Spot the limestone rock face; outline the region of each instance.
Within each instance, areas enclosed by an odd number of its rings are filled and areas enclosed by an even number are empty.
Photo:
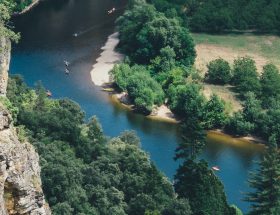
[[[6,90],[8,81],[8,73],[10,60],[10,56],[11,46],[10,41],[9,41],[3,37],[0,37],[0,96],[2,96],[6,94]]]
[[[26,142],[22,143],[19,140],[15,129],[12,125],[12,121],[10,116],[4,108],[0,106],[0,214],[3,215],[13,214],[20,215],[22,214],[27,215],[49,215],[50,211],[45,201],[41,186],[39,158],[32,145]]]
[[[20,142],[16,130],[13,126],[11,117],[0,101],[0,215],[50,215],[51,213],[49,208],[45,201],[44,195],[41,186],[39,159],[38,155],[31,144],[27,142]],[[8,73],[10,57],[10,43],[7,39],[0,38],[0,96],[5,96],[8,79]]]

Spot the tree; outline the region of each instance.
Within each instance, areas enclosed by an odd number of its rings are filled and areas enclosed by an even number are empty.
[[[145,66],[135,65],[131,67],[126,64],[121,64],[120,66],[116,66],[111,73],[116,83],[120,88],[128,93],[132,103],[134,103],[136,110],[148,114],[151,112],[154,105],[162,105],[164,98],[164,93],[159,83],[154,80],[151,76],[150,73]]]
[[[257,95],[259,94],[260,88],[260,83],[256,67],[255,62],[254,60],[248,57],[242,57],[244,58],[239,58],[235,60],[234,59],[233,74],[233,83],[236,87],[237,90],[242,98],[244,94],[250,91],[255,93]]]
[[[194,43],[187,28],[183,27],[176,18],[168,18],[162,13],[157,12],[155,8],[149,4],[136,4],[122,16],[118,20],[117,22],[120,35],[120,49],[126,54],[136,63],[147,64],[161,54],[162,48],[170,47],[174,52],[176,56],[175,60],[187,66],[193,65],[196,55],[194,47]]]
[[[172,200],[162,212],[161,215],[191,215],[192,213],[188,200],[181,198],[183,199],[176,199]]]
[[[156,59],[151,60],[151,67],[153,74],[156,74],[162,72],[167,72],[172,70],[175,66],[176,61],[175,60],[176,55],[174,49],[168,46],[163,48],[160,51],[160,55],[155,58]]]
[[[125,143],[133,145],[140,147],[140,139],[137,135],[135,131],[125,131],[121,133],[120,136],[120,140]]]
[[[137,73],[134,69],[135,73],[128,78],[127,91],[132,101],[135,105],[136,109],[142,111],[140,112],[149,113],[152,111],[153,105],[160,105],[162,104],[164,99],[164,95],[163,91],[161,87],[150,75],[147,71],[143,70],[137,70]],[[139,69],[141,68],[140,66]]]
[[[280,140],[280,126],[279,122],[280,118],[280,107],[278,106],[271,106],[267,111],[262,114],[259,120],[259,128],[260,126],[259,132],[265,140],[269,140],[271,133],[274,134],[277,140]],[[277,144],[279,144],[279,141],[277,141]]]
[[[62,202],[64,203],[59,203],[55,205],[52,209],[53,214],[58,215],[69,215],[73,214],[74,210],[67,202]]]
[[[244,121],[249,122],[252,126],[250,130],[252,130],[249,132],[260,133],[261,133],[262,121],[263,115],[264,113],[261,106],[261,102],[257,99],[254,93],[250,92],[245,94],[245,101],[243,107],[243,111],[242,116],[243,114]]]
[[[202,113],[204,102],[205,104],[205,99],[203,95],[201,94],[199,85],[191,83],[187,83],[189,84],[174,86],[176,85],[171,85],[168,90],[168,97],[170,101],[170,107],[173,112],[182,117],[186,119],[190,117],[195,117],[199,119],[201,119],[203,113]]]
[[[231,118],[230,116],[226,123],[225,127],[225,131],[229,133],[234,135],[238,135],[245,136],[249,134],[254,130],[254,126],[255,126],[253,123],[249,122],[244,119],[244,115],[240,112],[235,112]]]
[[[182,160],[190,159],[194,159],[197,157],[204,147],[206,143],[206,133],[202,125],[198,119],[194,117],[195,118],[189,118],[185,120],[181,128],[183,134],[182,138],[183,140],[182,141],[176,149],[176,152],[175,159],[184,159]]]
[[[104,141],[104,137],[102,128],[96,116],[95,116],[90,119],[88,124],[87,125],[88,129],[87,134],[90,139],[95,143],[99,143],[99,144]]]
[[[195,161],[189,159],[184,162],[178,169],[175,176],[175,182],[174,186],[176,192],[180,198],[185,198],[189,199],[189,202],[194,215],[207,214],[225,215],[229,215],[234,214],[234,210],[228,205],[224,191],[223,185],[213,171],[208,169],[208,164],[204,161],[195,162]]]
[[[13,32],[7,24],[9,21],[11,17],[12,10],[14,6],[13,2],[5,0],[2,0],[0,3],[0,37],[4,37],[10,39],[15,42],[18,42],[20,38],[20,34],[17,34]],[[0,51],[1,53],[1,49]]]
[[[254,191],[248,194],[245,200],[253,203],[249,215],[260,215],[258,214],[266,215],[275,215],[279,214],[280,208],[280,158],[276,142],[276,138],[275,135],[272,135],[269,140],[269,147],[263,158],[259,164],[260,166],[258,172],[251,175],[251,179],[249,181],[251,187],[254,188]]]
[[[272,104],[272,100],[275,99],[279,99],[280,97],[280,76],[278,68],[274,65],[272,64],[268,64],[263,67],[263,72],[260,79],[261,87],[261,95],[262,103],[265,108],[267,108]]]
[[[132,75],[133,75],[133,71],[134,72],[132,68],[135,68],[133,67],[131,68],[128,64],[122,63],[120,64],[116,64],[113,69],[113,70],[110,71],[110,76],[113,81],[114,79],[114,81],[121,90],[124,91],[127,89],[128,82],[128,78]]]
[[[212,95],[209,101],[207,101],[204,107],[203,121],[203,125],[205,129],[213,129],[222,127],[225,123],[226,119],[225,109],[225,105],[224,101],[220,99],[216,94]]]
[[[207,66],[208,70],[206,76],[206,80],[211,83],[215,84],[219,84],[223,85],[229,83],[232,77],[231,73],[231,69],[228,62],[220,58],[210,62]]]

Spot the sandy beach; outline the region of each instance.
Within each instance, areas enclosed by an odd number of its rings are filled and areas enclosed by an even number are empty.
[[[162,105],[159,107],[155,107],[151,114],[147,116],[146,117],[150,119],[155,120],[167,122],[172,123],[178,123],[180,122],[166,105]],[[111,92],[112,97],[112,101],[117,104],[122,106],[122,107],[131,111],[133,111],[133,105],[129,100],[128,94],[123,92],[121,93]]]
[[[105,84],[110,82],[110,78],[109,73],[113,68],[115,64],[120,62],[123,60],[124,56],[121,54],[115,51],[115,49],[119,42],[118,36],[117,32],[108,37],[108,39],[104,47],[100,48],[103,50],[98,59],[97,57],[96,64],[93,65],[93,67],[91,71],[91,78],[94,84],[98,86],[101,86]]]
[[[91,71],[91,78],[93,83],[98,86],[104,86],[111,82],[109,72],[113,69],[114,65],[120,62],[124,59],[124,55],[121,54],[115,51],[115,49],[119,42],[118,35],[118,31],[109,36],[107,41],[105,45],[101,49],[103,50],[93,67]],[[176,123],[179,121],[175,119],[174,114],[170,111],[166,105],[159,106],[161,107],[156,107],[151,115],[147,116],[148,118]],[[124,93],[112,93],[112,96],[125,106],[133,109],[133,105],[129,103],[127,94],[123,92]]]

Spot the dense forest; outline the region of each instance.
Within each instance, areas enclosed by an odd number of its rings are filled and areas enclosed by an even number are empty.
[[[191,29],[192,31],[205,32],[216,32],[238,30],[250,30],[264,32],[279,32],[280,24],[280,16],[279,12],[280,8],[280,2],[277,0],[235,0],[148,0],[155,5],[158,10],[168,15],[174,15],[176,12]]]
[[[128,214],[135,215],[154,214],[170,215],[207,214],[236,214],[236,207],[230,207],[227,202],[222,184],[212,170],[209,169],[205,161],[194,162],[183,157],[178,149],[178,155],[185,160],[184,164],[178,169],[173,186],[168,179],[157,170],[146,153],[139,148],[140,140],[133,131],[125,131],[118,136],[113,138],[105,137],[96,116],[85,122],[84,113],[76,103],[67,99],[52,100],[47,97],[45,90],[39,82],[35,90],[28,88],[19,75],[9,80],[7,99],[1,99],[11,112],[21,140],[28,138],[39,152],[42,171],[43,190],[54,214],[95,214]]]
[[[11,112],[21,140],[28,139],[36,148],[39,154],[42,173],[43,190],[54,214],[60,215],[77,214],[89,214],[169,215],[208,214],[227,215],[242,214],[237,207],[228,205],[222,184],[213,171],[208,167],[207,162],[198,158],[206,143],[206,129],[220,128],[235,135],[255,134],[263,138],[267,143],[268,149],[260,164],[260,170],[253,174],[249,182],[254,190],[243,198],[253,204],[249,214],[277,214],[280,209],[280,159],[278,149],[280,141],[280,107],[279,103],[280,89],[280,75],[277,67],[272,64],[265,65],[261,74],[258,73],[253,59],[246,57],[236,59],[232,65],[222,59],[217,59],[209,63],[206,77],[201,76],[193,65],[196,57],[195,45],[187,27],[199,31],[218,31],[232,29],[254,29],[274,31],[280,16],[275,12],[275,23],[268,29],[264,29],[259,23],[262,16],[257,18],[253,16],[261,7],[263,1],[209,1],[151,1],[153,5],[147,3],[143,0],[131,0],[125,13],[117,21],[120,38],[119,50],[127,56],[123,63],[115,66],[111,74],[117,88],[128,93],[137,111],[149,114],[155,106],[166,104],[181,120],[181,126],[184,141],[179,145],[175,153],[175,158],[182,161],[176,173],[173,184],[154,166],[147,154],[140,149],[140,140],[133,131],[125,131],[117,137],[111,138],[105,136],[96,116],[86,121],[85,115],[77,103],[67,99],[54,100],[47,97],[46,90],[39,82],[35,89],[28,88],[20,76],[15,76],[9,80],[7,99],[1,97],[1,102],[5,104]],[[203,83],[210,83],[220,85],[231,84],[242,101],[243,109],[231,115],[227,112],[225,102],[215,95],[208,99],[202,93]],[[5,0],[0,5],[1,20],[0,35],[9,37],[14,40],[18,40],[18,35],[6,28],[12,10]],[[272,9],[267,11],[273,13],[280,4],[275,1],[270,1]],[[249,14],[248,19],[237,17],[234,4],[239,5],[238,15]],[[231,19],[231,25],[223,24],[224,17]],[[255,18],[254,27],[249,23]],[[247,22],[241,25],[237,19]],[[245,11],[243,4],[249,5]],[[213,6],[218,15],[213,14]]]

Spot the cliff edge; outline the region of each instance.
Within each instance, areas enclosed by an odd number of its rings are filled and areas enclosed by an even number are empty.
[[[0,102],[0,215],[50,215],[51,213],[48,206],[45,201],[44,195],[42,190],[40,174],[39,157],[31,144],[27,142],[20,142],[15,127],[13,126],[12,119],[9,113]],[[8,79],[8,72],[10,57],[10,43],[7,39],[0,38],[0,96],[5,96]]]

